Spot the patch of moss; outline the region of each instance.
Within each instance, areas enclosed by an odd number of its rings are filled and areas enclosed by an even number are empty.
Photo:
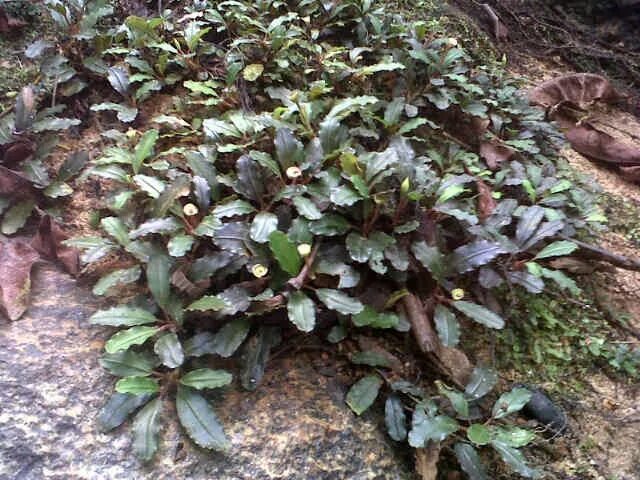
[[[623,236],[627,240],[635,246],[640,247],[640,207],[637,203],[625,198],[607,194],[602,196],[601,203],[603,209],[609,220],[609,224],[610,230]]]

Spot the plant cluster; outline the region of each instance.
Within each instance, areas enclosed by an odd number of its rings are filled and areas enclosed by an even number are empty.
[[[121,380],[99,416],[104,429],[116,428],[133,413],[134,452],[145,461],[154,457],[165,401],[175,399],[178,416],[187,433],[200,447],[227,450],[230,442],[203,390],[228,386],[234,378],[219,362],[244,351],[240,382],[249,391],[259,385],[272,348],[296,331],[329,330],[328,340],[336,344],[361,329],[416,331],[420,324],[406,299],[430,306],[439,346],[458,352],[463,323],[474,322],[490,329],[502,329],[506,322],[492,291],[503,284],[537,294],[550,287],[576,292],[575,282],[549,266],[548,259],[572,253],[577,246],[567,239],[603,220],[590,193],[564,177],[554,164],[556,132],[520,94],[516,83],[482,67],[475,67],[456,40],[435,34],[426,23],[390,14],[370,0],[329,1],[195,1],[154,18],[129,16],[122,25],[98,25],[112,10],[106,2],[49,1],[52,17],[71,37],[58,46],[42,39],[28,49],[29,57],[41,57],[43,76],[52,79],[51,92],[79,93],[91,76],[101,76],[113,91],[101,90],[91,109],[114,128],[101,132],[112,144],[91,161],[88,174],[102,178],[110,191],[100,223],[105,235],[72,239],[66,243],[81,248],[86,265],[117,254],[121,265],[100,278],[92,292],[116,297],[128,284],[143,293],[118,306],[94,313],[90,322],[120,328],[107,342],[101,364]],[[496,382],[496,372],[480,367],[457,389],[440,382],[432,394],[390,372],[388,360],[377,351],[361,351],[353,362],[373,368],[348,391],[347,404],[359,415],[383,395],[389,436],[419,449],[430,443],[452,442],[462,469],[473,479],[487,478],[475,448],[489,445],[517,472],[532,479],[539,473],[527,465],[519,448],[531,442],[534,434],[505,420],[527,403],[530,393],[519,387],[499,397],[488,417],[480,407]],[[170,109],[147,113],[160,92],[174,95]]]

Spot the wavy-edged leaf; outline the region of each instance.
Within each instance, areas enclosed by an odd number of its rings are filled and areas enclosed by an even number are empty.
[[[520,218],[516,230],[516,240],[519,245],[523,245],[533,234],[540,224],[544,217],[545,210],[539,206],[531,206],[526,209]]]
[[[138,376],[146,376],[151,374],[156,364],[154,357],[150,354],[146,353],[139,353],[130,349],[125,351],[120,351],[112,354],[108,353],[103,354],[99,361],[101,366],[115,376],[125,377]]]
[[[493,369],[483,366],[479,366],[474,368],[469,381],[465,388],[465,394],[472,399],[476,400],[485,396],[494,388],[498,380],[498,373]]]
[[[152,459],[158,448],[158,435],[160,427],[160,415],[162,407],[162,399],[158,397],[151,401],[142,409],[137,414],[132,425],[133,437],[132,447],[135,455],[143,461],[148,461]]]
[[[226,436],[220,423],[211,405],[199,394],[189,387],[179,386],[176,397],[176,406],[179,419],[189,436],[199,447],[210,449],[224,451],[229,449],[230,443]]]
[[[534,260],[538,260],[551,257],[562,256],[568,255],[574,252],[578,247],[576,244],[570,241],[563,241],[554,242],[548,245],[539,252],[534,258]]]
[[[237,180],[235,184],[234,189],[240,194],[256,202],[261,202],[265,190],[264,173],[259,164],[248,155],[243,155],[236,161]]]
[[[304,217],[309,220],[318,220],[322,218],[322,213],[316,205],[312,200],[305,197],[299,196],[295,196],[292,200],[294,205],[298,211],[300,215]]]
[[[338,290],[332,289],[323,288],[315,290],[319,299],[330,309],[346,315],[355,315],[363,311],[364,305],[358,300]]]
[[[432,275],[438,282],[442,282],[446,276],[447,270],[445,263],[445,257],[439,250],[437,247],[431,247],[427,245],[425,241],[421,241],[412,243],[411,249],[415,257]]]
[[[452,418],[445,415],[440,415],[434,417],[427,415],[423,407],[417,407],[414,412],[412,420],[412,427],[408,437],[410,445],[415,448],[423,448],[427,441],[431,441],[440,442],[456,431],[460,428],[459,424]]]
[[[492,416],[497,419],[502,418],[510,414],[521,410],[531,399],[532,394],[527,388],[514,388],[509,392],[502,394],[498,400],[495,403],[492,410]]]
[[[385,424],[390,437],[394,440],[398,442],[404,441],[407,436],[406,421],[406,417],[403,404],[400,398],[396,395],[390,395],[385,402]]]
[[[146,160],[151,156],[156,143],[159,137],[159,133],[157,129],[152,129],[145,132],[140,139],[134,150],[134,160],[132,164],[134,173],[137,174],[144,162]]]
[[[460,247],[455,250],[455,255],[456,265],[459,273],[464,273],[489,263],[501,254],[506,253],[501,244],[485,240],[477,240],[472,243]]]
[[[472,302],[464,301],[457,301],[452,304],[459,311],[477,322],[490,328],[499,329],[504,328],[505,322],[501,317],[487,308]]]
[[[240,222],[230,222],[216,228],[213,232],[212,236],[214,244],[223,250],[238,254],[246,254],[246,243],[249,239],[249,229],[246,223]]]
[[[127,71],[121,67],[115,66],[109,68],[107,72],[107,78],[112,87],[119,93],[123,96],[127,96],[129,88],[129,75]]]
[[[157,327],[137,326],[128,329],[120,331],[113,335],[105,344],[105,349],[107,353],[115,353],[119,351],[128,349],[131,345],[140,345],[146,342],[150,338],[161,330]]]
[[[445,307],[441,305],[437,305],[435,309],[434,318],[435,325],[440,339],[443,344],[448,347],[454,347],[459,343],[460,335],[460,326],[455,314]]]
[[[163,335],[155,342],[154,351],[158,356],[164,365],[170,368],[177,368],[183,364],[185,357],[181,342],[176,333],[171,332]]]
[[[193,370],[184,375],[180,380],[181,384],[198,390],[219,388],[230,384],[233,378],[232,374],[224,370],[216,370],[205,368]]]
[[[526,429],[513,426],[505,426],[501,427],[493,427],[493,438],[497,441],[513,448],[520,448],[525,446],[532,442],[536,437],[535,432]]]
[[[124,223],[120,218],[116,217],[106,217],[101,219],[101,225],[105,231],[117,241],[121,245],[125,246],[130,242],[128,229]]]
[[[186,309],[192,311],[219,311],[227,307],[228,305],[226,301],[218,296],[214,295],[206,295],[195,301],[190,304]]]
[[[141,224],[135,229],[129,232],[129,239],[134,240],[150,234],[167,234],[172,233],[182,228],[181,224],[175,217],[168,217],[164,218],[155,218],[148,220]]]
[[[358,415],[360,415],[370,407],[375,401],[383,382],[379,376],[375,375],[369,375],[360,379],[352,386],[347,394],[346,401],[347,405]]]
[[[182,234],[184,235],[177,235],[171,238],[167,245],[167,249],[170,256],[175,257],[182,257],[186,255],[192,248],[195,242],[195,238],[190,235]]]
[[[287,309],[289,320],[300,330],[304,332],[309,332],[313,330],[315,326],[316,316],[316,308],[314,302],[301,291],[294,291],[289,297],[287,305]]]
[[[120,269],[112,271],[99,279],[94,286],[92,290],[94,295],[105,295],[113,286],[130,284],[135,282],[140,278],[141,270],[139,266],[135,266],[127,269]]]
[[[237,199],[226,203],[217,205],[213,211],[213,216],[219,219],[249,214],[255,211],[254,207],[248,202],[244,200]]]
[[[388,368],[392,365],[388,355],[380,352],[369,350],[371,351],[367,351],[357,352],[352,354],[350,359],[352,363],[359,365],[367,365],[373,367],[379,367]]]
[[[485,469],[475,448],[469,444],[459,442],[454,447],[456,457],[462,469],[469,478],[469,480],[489,480]]]
[[[155,202],[153,214],[156,218],[164,217],[177,199],[189,195],[191,184],[190,177],[187,175],[179,175],[164,189]]]
[[[137,395],[152,394],[157,393],[159,390],[158,380],[144,376],[130,376],[121,379],[117,382],[115,388],[118,393]]]
[[[101,431],[109,431],[121,425],[128,417],[132,413],[141,406],[149,401],[151,395],[138,395],[122,394],[115,392],[108,400],[101,409],[98,415],[97,420]]]
[[[276,153],[276,157],[280,166],[283,171],[292,166],[299,165],[304,161],[304,146],[295,136],[291,130],[287,128],[281,128],[276,131],[274,142]]]
[[[554,221],[545,222],[541,224],[539,228],[535,232],[522,246],[522,250],[526,250],[534,246],[543,239],[553,236],[564,228],[565,224],[564,220],[552,220]]]
[[[170,293],[170,272],[172,264],[169,256],[163,254],[155,254],[150,257],[147,265],[146,272],[148,287],[157,303],[164,309],[168,306],[168,302]]]
[[[227,358],[233,355],[246,338],[249,332],[250,327],[250,323],[247,318],[243,317],[234,320],[226,324],[217,331],[211,344],[212,352],[217,354],[224,358]]]
[[[273,254],[281,268],[292,277],[298,274],[302,267],[303,261],[294,243],[290,241],[286,234],[284,232],[274,231],[269,235],[269,246]]]
[[[531,478],[535,479],[541,477],[540,472],[528,466],[524,455],[518,450],[498,441],[495,440],[491,442],[492,447],[499,453],[504,462],[520,475],[526,478]]]
[[[149,324],[158,322],[158,320],[153,314],[146,310],[139,308],[118,306],[106,310],[102,310],[95,313],[89,318],[90,323],[99,325],[112,326],[132,326]]]
[[[1,232],[6,235],[11,235],[17,232],[21,228],[23,227],[30,216],[35,206],[35,202],[31,199],[26,199],[15,204],[5,212],[0,229]]]
[[[265,243],[269,241],[271,234],[277,230],[278,224],[278,218],[275,214],[268,212],[260,212],[253,219],[249,232],[251,239],[258,243]]]
[[[506,277],[509,282],[523,286],[528,292],[536,294],[541,293],[544,289],[545,284],[542,279],[529,273],[525,271],[510,271],[506,273]]]
[[[340,215],[334,214],[325,214],[320,220],[309,222],[309,229],[314,235],[331,236],[337,236],[345,234],[350,228],[350,224],[345,218]]]

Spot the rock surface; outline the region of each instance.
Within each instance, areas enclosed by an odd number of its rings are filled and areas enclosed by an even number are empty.
[[[49,265],[35,273],[32,303],[23,319],[10,323],[0,318],[0,480],[151,479],[250,479],[254,480],[295,479],[413,479],[406,462],[385,437],[375,417],[356,418],[344,405],[345,387],[332,378],[322,376],[307,362],[290,358],[275,360],[269,367],[262,386],[252,393],[231,390],[213,401],[232,443],[231,451],[227,456],[199,450],[187,441],[173,420],[165,422],[159,455],[148,465],[141,464],[130,454],[130,436],[127,426],[106,434],[98,432],[95,423],[97,412],[112,390],[113,379],[97,363],[108,330],[90,326],[85,320],[99,305],[88,291]]]

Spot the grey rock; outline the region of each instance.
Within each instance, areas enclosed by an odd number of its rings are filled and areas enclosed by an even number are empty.
[[[95,420],[97,413],[112,391],[114,379],[97,364],[104,342],[112,330],[89,325],[87,319],[99,305],[86,287],[79,286],[70,278],[48,265],[36,271],[31,305],[23,318],[11,323],[0,318],[0,480],[74,480],[189,479],[256,480],[413,479],[406,454],[384,435],[380,419],[372,414],[357,418],[343,404],[346,387],[335,379],[319,375],[310,362],[298,357],[273,360],[270,364],[261,386],[254,393],[232,389],[211,398],[232,443],[232,450],[226,455],[199,450],[188,441],[176,423],[171,402],[164,402],[168,418],[162,430],[160,450],[153,461],[144,466],[130,452],[129,422],[111,433],[99,433]]]

